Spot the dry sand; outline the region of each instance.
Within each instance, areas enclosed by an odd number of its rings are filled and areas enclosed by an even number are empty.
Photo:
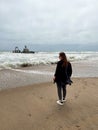
[[[3,89],[0,93],[0,130],[98,130],[98,78],[75,78],[73,79],[74,83],[72,86],[67,88],[68,91],[67,96],[67,102],[63,105],[65,106],[60,106],[56,104],[57,97],[56,88],[54,84],[50,83],[45,83],[39,84],[23,87],[4,90]]]

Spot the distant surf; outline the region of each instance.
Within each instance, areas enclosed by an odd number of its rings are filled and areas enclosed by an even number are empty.
[[[40,52],[33,54],[23,54],[19,53],[21,54],[16,53],[16,54],[9,52],[0,52],[0,69],[3,69],[16,68],[30,66],[39,65],[43,65],[56,64],[58,60],[58,53],[60,52]],[[94,62],[98,62],[98,52],[66,52],[68,59],[69,60],[72,62],[88,62],[92,61]]]

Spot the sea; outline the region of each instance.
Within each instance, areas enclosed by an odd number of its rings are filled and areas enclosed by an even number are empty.
[[[4,69],[17,68],[21,67],[25,65],[29,66],[30,64],[30,66],[41,65],[45,65],[56,64],[58,60],[58,56],[59,52],[37,52],[34,54],[26,54],[20,53],[4,52],[0,52],[0,70]],[[89,62],[92,63],[90,62],[94,63],[98,63],[98,52],[94,52],[86,51],[84,52],[66,52],[66,54],[68,58],[69,61],[75,63],[87,62],[88,64]]]
[[[34,54],[13,53],[11,53],[13,52],[0,52],[0,90],[8,88],[12,88],[29,85],[41,83],[45,82],[49,82],[53,83],[53,81],[52,79],[55,72],[56,64],[57,63],[59,59],[58,56],[59,52],[37,52]],[[72,64],[73,71],[72,78],[85,78],[92,77],[97,78],[98,76],[98,52],[92,51],[87,51],[81,52],[83,51],[78,52],[72,51],[67,51],[66,54],[68,59]]]

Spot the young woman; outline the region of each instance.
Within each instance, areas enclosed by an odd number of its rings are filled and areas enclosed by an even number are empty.
[[[67,82],[68,78],[69,80],[72,74],[72,67],[70,62],[68,62],[66,55],[64,52],[60,52],[62,53],[59,53],[59,58],[60,60],[57,64],[57,65],[54,77],[54,82],[56,82],[57,86],[58,95],[59,99],[57,102],[57,104],[62,105],[63,105],[63,104],[66,100],[66,87],[68,83]]]

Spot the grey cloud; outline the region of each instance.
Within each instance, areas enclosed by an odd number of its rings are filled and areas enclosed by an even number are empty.
[[[91,43],[96,42],[97,44],[98,40],[97,38],[98,36],[98,20],[97,16],[98,10],[98,1],[96,0],[46,0],[0,0],[0,39],[4,40],[11,39],[18,41],[19,40],[23,40],[30,41],[36,43]]]

